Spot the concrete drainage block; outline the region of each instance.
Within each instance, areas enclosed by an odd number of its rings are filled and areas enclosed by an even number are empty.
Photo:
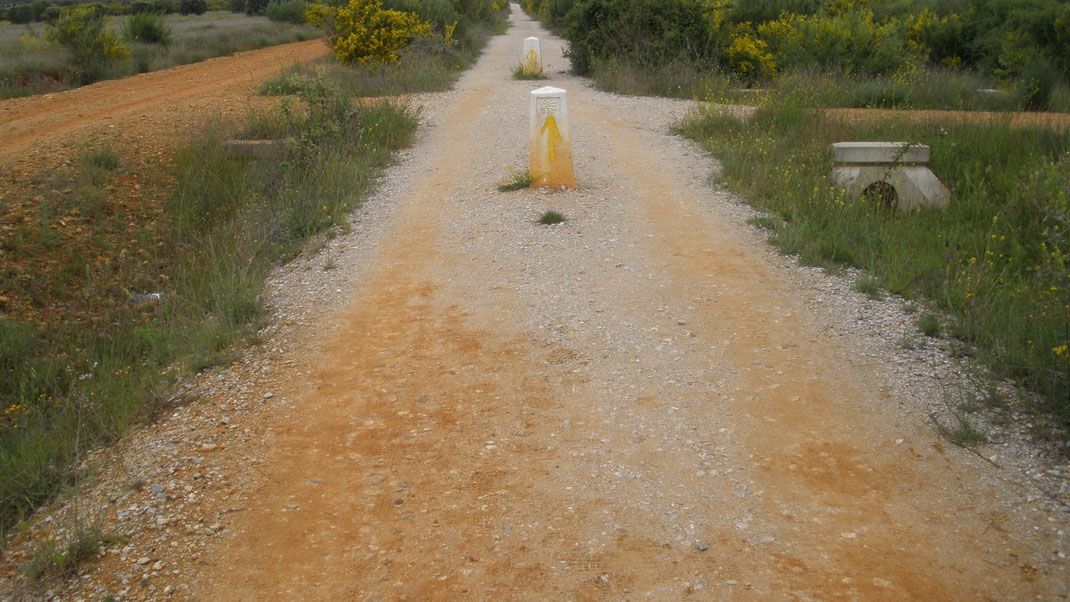
[[[835,181],[846,189],[849,196],[861,196],[874,199],[900,212],[907,212],[922,208],[946,208],[950,201],[950,192],[929,168],[930,148],[924,145],[901,142],[843,142],[832,144],[834,163],[832,174]]]

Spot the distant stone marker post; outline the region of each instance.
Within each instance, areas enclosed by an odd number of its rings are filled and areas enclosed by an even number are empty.
[[[529,37],[524,40],[522,66],[525,75],[540,75],[543,70],[540,39],[536,37]]]
[[[560,186],[575,189],[575,179],[571,146],[570,131],[565,90],[552,87],[544,87],[531,92],[530,115],[530,136],[529,173],[533,181],[532,186]]]

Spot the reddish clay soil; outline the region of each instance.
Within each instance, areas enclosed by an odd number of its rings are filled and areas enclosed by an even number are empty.
[[[0,101],[0,176],[16,165],[39,161],[42,155],[63,154],[59,149],[85,141],[103,141],[135,146],[142,152],[163,151],[177,141],[179,133],[212,117],[230,117],[251,107],[249,93],[268,76],[298,61],[307,61],[326,55],[327,48],[322,40],[313,40],[260,49],[127,78],[106,81],[64,92]]]
[[[124,290],[166,290],[166,267],[156,260],[156,246],[163,235],[162,208],[169,182],[168,168],[172,150],[186,140],[189,130],[211,124],[231,124],[254,109],[268,106],[273,100],[252,94],[264,79],[295,62],[314,60],[328,51],[321,39],[250,51],[123,79],[106,81],[64,92],[0,101],[0,275],[0,313],[44,326],[59,323],[96,321],[130,297]],[[89,150],[109,148],[119,157],[119,168],[101,175],[106,180],[87,187],[81,156]],[[92,273],[88,281],[60,277],[63,270]]]

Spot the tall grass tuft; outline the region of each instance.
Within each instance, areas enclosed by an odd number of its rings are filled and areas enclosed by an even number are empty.
[[[123,28],[124,37],[131,41],[165,45],[171,41],[171,28],[166,24],[164,16],[151,13],[136,13],[129,16]]]

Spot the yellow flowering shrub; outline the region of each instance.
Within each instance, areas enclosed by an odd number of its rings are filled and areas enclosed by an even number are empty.
[[[965,33],[965,25],[960,17],[956,14],[940,17],[928,9],[922,12],[908,17],[905,22],[907,40],[912,50],[928,57],[930,61],[952,68],[956,68],[961,65],[963,53],[969,51],[964,42],[967,37]]]
[[[746,80],[753,81],[761,78],[775,76],[777,67],[766,43],[745,33],[733,36],[727,52],[727,59],[730,65]]]
[[[328,32],[327,41],[339,61],[347,63],[372,63],[397,62],[403,49],[415,38],[429,34],[431,26],[412,13],[384,9],[380,0],[350,0],[348,4],[338,7],[328,7],[324,21]]]
[[[870,74],[887,74],[918,58],[918,52],[899,34],[900,23],[893,19],[879,23],[872,12],[866,8],[839,15],[808,15],[786,14],[776,20],[764,22],[757,27],[757,37],[768,44],[770,53],[782,68],[817,66]]]
[[[307,7],[304,16],[304,22],[317,27],[321,27],[325,24],[331,9],[326,4],[320,3],[310,3]]]
[[[90,83],[101,78],[110,64],[130,56],[128,48],[123,44],[121,36],[114,34],[108,29],[110,22],[100,11],[87,5],[79,5],[64,9],[54,24],[46,25],[44,38],[48,41],[63,47],[70,51],[73,64],[78,71],[82,83]]]
[[[50,47],[48,43],[44,39],[30,35],[21,35],[18,39],[19,46],[33,52],[40,52],[48,50]]]

